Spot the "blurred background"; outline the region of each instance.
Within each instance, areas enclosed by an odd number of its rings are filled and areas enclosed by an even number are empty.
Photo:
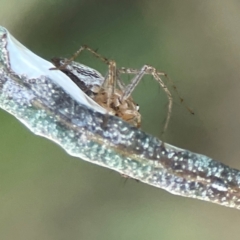
[[[0,0],[0,25],[4,26],[22,43],[38,55],[46,59],[56,56],[69,57],[83,44],[87,44],[108,58],[116,60],[118,66],[140,68],[146,63],[168,73],[186,102],[195,112],[194,117],[182,106],[173,90],[174,104],[171,121],[165,136],[168,143],[207,155],[240,170],[240,115],[239,111],[240,93],[240,2],[236,0],[194,1],[186,0],[150,1],[70,0],[50,0],[46,1],[34,0]],[[64,150],[50,141],[34,135],[19,122],[4,111],[0,112],[0,239],[36,240],[75,239],[94,240],[151,239],[208,240],[239,239],[240,211],[192,199],[172,195],[165,191],[131,180],[125,180],[117,173],[67,155]],[[135,100],[139,104],[142,115],[142,130],[159,137],[167,111],[167,98],[156,82],[150,77],[146,77],[137,88],[133,95]],[[97,69],[105,75],[107,67],[89,54],[85,53],[79,57],[79,61]]]

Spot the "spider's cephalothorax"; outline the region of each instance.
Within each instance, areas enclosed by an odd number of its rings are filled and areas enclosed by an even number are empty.
[[[93,99],[101,106],[106,109],[111,114],[119,117],[133,125],[137,127],[140,127],[141,121],[141,116],[139,112],[139,106],[133,101],[132,97],[127,98],[129,99],[123,100],[121,99],[123,94],[122,90],[115,89],[114,93],[111,97],[110,101],[106,90],[105,89],[101,89],[95,96]],[[108,103],[109,101],[109,105],[108,107]]]

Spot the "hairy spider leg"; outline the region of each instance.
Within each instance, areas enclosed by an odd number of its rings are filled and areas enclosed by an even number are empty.
[[[117,70],[121,73],[132,74],[137,74],[125,88],[124,92],[122,96],[122,100],[124,100],[128,98],[132,93],[140,81],[143,77],[143,76],[147,74],[151,74],[157,82],[158,82],[165,92],[167,96],[168,100],[168,111],[163,130],[161,134],[162,135],[164,134],[167,129],[169,123],[172,110],[173,99],[171,94],[167,87],[162,80],[159,75],[156,69],[153,67],[149,65],[145,65],[139,70],[138,70],[127,68],[122,68]]]
[[[51,70],[60,70],[65,69],[67,65],[68,65],[78,57],[82,51],[86,50],[93,54],[96,57],[100,59],[100,60],[108,65],[108,73],[104,81],[103,87],[107,94],[107,106],[109,107],[111,102],[111,98],[114,94],[114,93],[116,86],[117,79],[116,72],[116,62],[112,60],[108,60],[108,59],[104,57],[99,54],[94,50],[86,45],[83,45],[74,53],[72,57],[67,60],[64,64],[60,66],[55,68],[51,68]]]
[[[184,100],[179,93],[179,92],[176,86],[172,80],[168,75],[168,74],[164,72],[156,71],[157,75],[162,76],[163,76],[169,81],[177,95],[181,104],[193,115],[195,114],[193,110],[186,104]],[[117,69],[117,74],[121,73],[126,74],[137,74],[141,71],[138,69],[126,68],[122,67],[122,68]],[[145,72],[145,74],[152,75],[152,73],[150,72]]]
[[[173,102],[172,96],[166,85],[164,83],[160,76],[164,76],[170,83],[177,94],[180,101],[188,111],[192,114],[194,114],[194,113],[184,102],[184,100],[180,95],[178,91],[176,86],[170,78],[166,73],[157,71],[154,67],[148,65],[144,65],[139,71],[139,69],[125,68],[124,67],[117,69],[117,74],[136,74],[136,77],[133,78],[130,84],[125,87],[123,98],[127,98],[127,96],[131,95],[137,85],[141,79],[145,74],[152,75],[156,81],[160,84],[161,87],[165,92],[167,96],[168,100],[168,110],[167,117],[165,121],[164,128],[162,134],[166,131],[170,120],[172,109]]]

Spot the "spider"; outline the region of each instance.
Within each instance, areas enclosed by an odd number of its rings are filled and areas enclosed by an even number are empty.
[[[108,114],[117,116],[135,126],[136,127],[140,127],[141,123],[141,116],[139,112],[139,106],[134,101],[131,95],[134,90],[145,74],[152,75],[154,78],[160,85],[166,94],[168,99],[168,111],[163,130],[163,134],[165,132],[168,126],[172,110],[173,100],[172,95],[160,77],[164,76],[168,78],[166,73],[157,71],[156,68],[149,65],[144,65],[140,70],[129,68],[117,68],[115,61],[103,57],[94,50],[84,44],[78,51],[76,51],[72,57],[68,59],[60,58],[53,58],[52,63],[56,66],[50,70],[60,70],[69,76],[76,84],[84,92],[91,98],[106,110]],[[84,49],[88,51],[108,65],[108,72],[105,78],[96,70],[74,61]],[[120,74],[135,74],[129,84],[125,85],[120,78]],[[190,113],[194,114],[192,110],[187,107]],[[181,102],[183,102],[183,100],[177,92]],[[173,83],[173,88],[177,91],[176,87]]]

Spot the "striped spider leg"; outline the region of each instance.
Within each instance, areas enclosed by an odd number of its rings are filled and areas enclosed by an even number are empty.
[[[122,68],[118,69],[119,74],[120,73],[131,74],[135,74],[135,76],[131,81],[125,88],[124,94],[123,94],[122,98],[123,100],[127,98],[131,95],[135,88],[138,84],[145,74],[151,74],[157,82],[158,82],[165,92],[167,96],[168,100],[168,111],[163,130],[163,134],[165,132],[167,128],[169,123],[172,110],[173,100],[172,96],[166,85],[164,83],[160,77],[162,75],[166,76],[164,75],[166,74],[157,71],[156,68],[153,67],[149,65],[145,65],[139,70],[128,68]]]
[[[152,75],[154,78],[160,85],[166,94],[168,99],[168,110],[167,115],[162,133],[163,134],[167,129],[170,120],[172,109],[173,103],[173,99],[171,93],[161,78],[161,76],[163,76],[170,82],[177,94],[180,101],[189,112],[194,116],[194,112],[185,104],[184,105],[184,100],[180,95],[175,84],[173,82],[168,76],[167,74],[163,72],[157,71],[157,69],[149,65],[144,65],[140,70],[136,69],[129,68],[125,68],[123,67],[118,69],[118,74],[134,74],[137,76],[136,77],[132,79],[131,83],[126,87],[125,88],[123,99],[132,94],[132,93],[139,82],[143,76],[143,75],[147,74],[148,75]],[[138,75],[142,76],[138,79],[137,77]]]

